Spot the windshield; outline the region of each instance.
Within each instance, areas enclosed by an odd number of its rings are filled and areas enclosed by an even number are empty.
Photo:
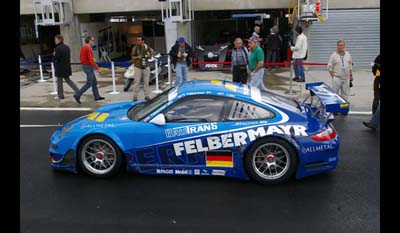
[[[300,112],[301,110],[300,106],[298,102],[289,98],[270,92],[266,91],[260,91],[262,97],[262,101],[266,103],[274,104],[278,106],[280,106],[293,111]]]
[[[170,88],[147,102],[143,102],[136,105],[131,108],[128,112],[128,117],[133,120],[138,121],[142,120],[144,118],[151,113],[168,102],[168,95],[171,88]]]

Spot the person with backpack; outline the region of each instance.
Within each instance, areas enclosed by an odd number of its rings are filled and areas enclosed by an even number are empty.
[[[231,68],[233,77],[232,81],[235,82],[245,84],[247,83],[248,71],[247,72],[248,60],[248,52],[247,47],[243,46],[243,42],[241,38],[236,38],[234,41],[234,47],[232,50],[231,58],[232,64]]]

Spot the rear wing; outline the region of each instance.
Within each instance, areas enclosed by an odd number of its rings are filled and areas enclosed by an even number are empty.
[[[303,104],[309,105],[312,111],[314,118],[318,113],[321,120],[327,121],[334,118],[330,116],[333,113],[337,113],[348,114],[349,110],[349,102],[344,99],[339,95],[329,86],[322,82],[316,82],[314,83],[307,83],[305,87],[307,91],[310,90],[310,95],[303,102]],[[311,102],[306,104],[306,102],[311,96]],[[314,99],[315,95],[318,99],[314,104]]]

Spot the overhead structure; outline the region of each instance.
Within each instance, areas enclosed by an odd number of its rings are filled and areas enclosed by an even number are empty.
[[[191,0],[166,0],[164,1],[160,1],[161,5],[162,21],[166,21],[169,20],[173,22],[187,22],[192,20],[193,18],[193,12],[192,7]]]
[[[165,34],[166,46],[167,50],[174,45],[177,39],[178,35],[178,29],[177,24],[186,24],[194,19],[194,14],[192,8],[192,4],[191,0],[158,0],[161,4],[161,9],[162,21],[164,22]],[[189,37],[189,41],[191,40]]]
[[[38,26],[51,26],[67,24],[71,23],[72,19],[72,0],[33,0],[33,5],[35,16],[35,20],[34,24],[35,24],[36,37],[39,38],[38,31]]]
[[[322,4],[320,0],[290,0],[290,3],[288,8],[289,16],[289,24],[292,24],[297,21],[304,21],[308,22],[312,21],[325,22],[326,19],[328,19],[328,8],[329,0],[325,0],[325,2],[324,6],[322,6]],[[321,12],[324,7],[325,12],[325,16],[322,16]]]

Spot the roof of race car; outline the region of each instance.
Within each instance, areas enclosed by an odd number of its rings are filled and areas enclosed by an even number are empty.
[[[222,94],[227,96],[232,95],[237,97],[239,96],[247,98],[251,98],[257,101],[261,100],[260,92],[258,88],[249,86],[249,85],[227,81],[217,80],[195,80],[194,81],[190,81],[184,83],[178,87],[178,95],[187,94],[187,95],[204,94],[218,94],[216,95]]]

